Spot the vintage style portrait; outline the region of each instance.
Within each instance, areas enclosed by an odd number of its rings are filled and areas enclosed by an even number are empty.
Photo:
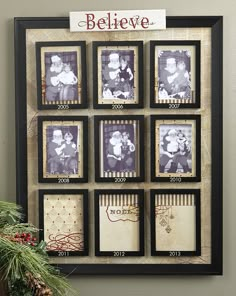
[[[199,168],[200,164],[200,140],[199,136],[200,130],[200,117],[193,115],[172,115],[159,115],[155,116],[151,116],[152,134],[152,181],[163,181],[178,182],[195,180],[199,180],[200,174]],[[178,179],[172,179],[174,178],[180,178]]]
[[[71,183],[69,182],[85,182],[87,173],[84,169],[87,165],[87,155],[85,147],[87,141],[85,137],[87,136],[87,117],[38,117],[39,131],[39,182]]]
[[[79,108],[86,107],[86,63],[85,65],[86,57],[86,46],[85,42],[82,41],[78,42],[44,42],[36,43],[37,73],[38,101],[38,109],[62,109]],[[66,105],[65,108],[60,107],[57,105]]]
[[[95,142],[97,145],[95,149],[96,169],[96,180],[98,181],[104,179],[104,181],[110,181],[114,182],[115,178],[123,178],[124,182],[133,180],[136,181],[140,179],[143,170],[140,164],[143,157],[142,149],[143,143],[141,143],[141,135],[140,130],[142,127],[143,116],[112,116],[114,117],[106,116],[95,116]]]
[[[144,256],[144,224],[143,220],[144,216],[143,210],[144,210],[144,190],[95,190],[95,256],[111,256],[115,257],[136,256]]]
[[[88,190],[70,190],[39,190],[39,216],[40,238],[47,243],[47,251],[50,256],[68,257],[69,256],[82,256],[88,255]]]
[[[142,103],[142,83],[143,55],[142,50],[143,45],[141,41],[137,42],[136,41],[128,42],[111,42],[93,42],[94,58],[94,73],[95,77],[94,82],[94,108],[111,108],[115,104],[124,105],[123,108],[134,108],[141,107]]]
[[[151,41],[151,80],[150,78],[151,86],[150,85],[151,93],[151,107],[170,108],[178,109],[179,108],[199,108],[200,98],[199,100],[200,92],[200,41]]]
[[[200,256],[201,254],[200,208],[200,189],[165,189],[163,190],[151,190],[151,250],[152,256]]]

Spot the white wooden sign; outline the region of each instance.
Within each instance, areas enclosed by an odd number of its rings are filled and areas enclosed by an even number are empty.
[[[161,30],[166,29],[166,12],[163,8],[162,10],[139,10],[117,11],[92,11],[70,12],[70,32],[108,31],[123,31],[146,30]]]

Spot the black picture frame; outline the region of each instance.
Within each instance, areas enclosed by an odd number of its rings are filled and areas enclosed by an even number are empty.
[[[144,135],[144,115],[118,115],[114,116],[106,115],[98,115],[94,117],[94,139],[95,147],[94,151],[95,163],[95,182],[110,182],[117,183],[136,182],[140,182],[144,181],[145,177],[144,160],[144,143],[143,139]],[[107,173],[108,176],[101,176],[101,164],[103,160],[100,158],[101,152],[101,148],[100,141],[101,137],[100,132],[101,132],[100,127],[100,121],[113,121],[111,122],[120,121],[139,121],[138,129],[136,133],[138,137],[137,142],[135,146],[139,145],[138,146],[139,151],[137,157],[137,163],[139,172],[138,176],[131,176],[133,177],[127,176],[126,173],[114,176],[110,176],[112,173]],[[118,124],[116,123],[112,123],[113,125]]]
[[[151,256],[167,256],[171,257],[194,256],[201,256],[201,218],[200,193],[200,189],[151,189],[150,194],[150,213],[151,235]],[[195,234],[196,248],[194,251],[172,250],[164,251],[160,251],[156,250],[156,222],[155,199],[157,194],[164,195],[168,195],[168,197],[171,195],[193,195],[194,197],[195,206],[196,210],[195,215]]]
[[[198,40],[161,40],[159,41],[155,40],[151,40],[150,43],[150,107],[153,108],[181,109],[192,108],[200,108],[201,92],[200,80],[201,66],[201,42]],[[195,92],[194,96],[195,102],[188,103],[183,101],[182,99],[174,99],[170,100],[166,99],[165,101],[170,101],[168,102],[156,102],[155,95],[155,88],[158,87],[158,81],[155,80],[155,74],[157,70],[156,67],[156,56],[155,49],[159,46],[163,46],[173,48],[176,46],[189,47],[195,47],[195,57],[194,61],[195,69],[190,71],[194,71],[195,82],[194,84]],[[190,62],[191,65],[191,59]]]
[[[223,143],[223,71],[223,16],[169,16],[165,19],[167,28],[208,28],[211,32],[211,86],[211,112],[211,137],[212,141],[211,152],[212,163],[211,168],[211,206],[211,262],[208,264],[122,264],[55,264],[64,273],[68,274],[91,275],[200,275],[222,275],[223,271],[223,221],[222,217],[223,201],[222,195],[223,167],[223,151],[222,147]],[[41,29],[69,29],[69,17],[16,17],[15,22],[15,103],[16,116],[15,120],[16,128],[16,196],[17,204],[21,205],[24,211],[24,221],[28,221],[28,180],[27,161],[28,157],[27,152],[27,103],[26,58],[26,35],[28,30]]]
[[[144,91],[143,86],[144,82],[143,77],[143,41],[93,41],[93,76],[94,74],[93,83],[93,105],[94,109],[110,109],[117,110],[124,109],[141,108],[143,107],[144,97]],[[98,51],[99,47],[107,47],[108,52],[110,47],[112,48],[117,47],[117,51],[131,47],[137,47],[138,57],[134,56],[138,60],[137,64],[137,70],[134,74],[134,76],[137,71],[137,77],[134,82],[137,84],[133,86],[134,89],[138,87],[137,97],[138,103],[126,103],[127,100],[115,99],[114,98],[114,102],[106,103],[99,103],[99,78],[99,74],[98,69],[99,71],[98,62]]]
[[[38,179],[39,183],[56,183],[60,184],[79,183],[84,183],[88,182],[88,116],[38,116]],[[72,121],[82,122],[82,138],[83,144],[81,148],[83,152],[83,157],[81,158],[83,162],[82,165],[83,175],[80,177],[72,177],[69,175],[64,174],[60,175],[60,174],[55,175],[55,177],[51,176],[45,177],[44,168],[44,161],[46,156],[43,154],[45,153],[43,147],[45,142],[43,138],[44,137],[43,124],[45,122],[51,122],[53,127],[53,122],[74,122]],[[79,159],[77,165],[80,162]]]
[[[94,204],[95,226],[95,256],[103,256],[116,257],[137,256],[144,256],[144,197],[144,190],[136,189],[124,189],[120,190],[112,189],[105,190],[94,190]],[[99,205],[101,195],[137,195],[139,211],[139,251],[125,251],[119,249],[115,251],[101,251],[100,242],[100,228],[101,230],[100,221],[100,203]]]
[[[37,84],[37,101],[39,110],[53,110],[51,109],[61,110],[78,109],[87,108],[87,81],[86,58],[86,41],[55,41],[53,42],[36,42],[36,62]],[[63,48],[70,47],[74,47],[78,49],[80,47],[80,56],[78,60],[78,52],[76,52],[77,60],[77,71],[80,70],[81,72],[81,100],[80,98],[81,103],[74,103],[72,104],[70,100],[65,100],[61,102],[59,100],[54,103],[43,103],[43,94],[42,87],[43,89],[42,76],[42,67],[41,50],[48,47],[55,48],[61,47],[62,48],[61,52],[63,52]],[[80,67],[78,67],[78,61],[80,58]],[[58,55],[61,51],[57,51]]]
[[[151,115],[151,182],[168,182],[172,183],[193,182],[201,182],[201,115],[181,115]],[[195,167],[195,176],[185,176],[183,172],[183,174],[177,174],[176,176],[172,173],[168,174],[166,173],[167,176],[157,176],[156,172],[157,168],[156,164],[157,160],[156,144],[160,145],[156,136],[156,123],[157,119],[159,121],[163,121],[167,120],[172,122],[177,125],[179,121],[184,120],[188,125],[188,121],[195,121],[195,157],[194,161]],[[160,175],[160,171],[158,170],[158,171]],[[160,166],[158,161],[159,168]]]
[[[44,201],[45,195],[82,195],[83,197],[83,236],[84,240],[83,243],[83,247],[84,247],[82,251],[47,251],[48,256],[59,257],[84,256],[88,256],[89,252],[89,234],[88,236],[89,231],[88,227],[89,223],[89,216],[88,211],[89,213],[88,206],[89,208],[88,194],[88,190],[84,189],[83,190],[75,189],[43,189],[45,190],[40,190],[38,191],[39,199],[39,228],[40,230],[39,235],[39,239],[41,240],[45,240],[44,233]]]

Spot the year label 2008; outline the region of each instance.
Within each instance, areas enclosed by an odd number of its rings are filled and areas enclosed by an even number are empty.
[[[123,251],[114,251],[113,254],[114,257],[124,257],[125,256],[125,252]]]

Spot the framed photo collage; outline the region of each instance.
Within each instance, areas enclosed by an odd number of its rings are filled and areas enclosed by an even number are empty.
[[[15,25],[17,181],[17,199],[26,212],[26,219],[40,227],[40,239],[45,241],[52,264],[56,264],[64,273],[95,274],[222,274],[222,268],[222,113],[222,17],[167,17],[167,29],[162,31],[136,32],[126,35],[122,32],[110,32],[105,35],[98,32],[70,34],[68,18],[15,18]]]

